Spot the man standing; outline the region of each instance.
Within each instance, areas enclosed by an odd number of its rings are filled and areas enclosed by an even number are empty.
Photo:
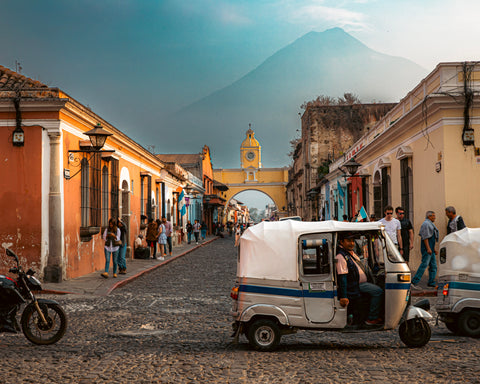
[[[409,262],[409,258],[410,250],[413,249],[413,239],[414,233],[412,224],[410,220],[405,217],[405,210],[400,206],[395,209],[397,217],[400,222],[401,226],[401,236],[402,242],[400,245],[403,250],[403,257],[406,262]]]
[[[437,267],[435,249],[435,243],[438,242],[439,236],[439,232],[437,228],[434,224],[436,217],[435,212],[431,211],[427,211],[425,220],[420,227],[419,235],[421,238],[421,247],[422,261],[412,281],[412,287],[415,289],[421,289],[418,284],[428,265],[429,271],[428,287],[433,288],[435,287],[435,282]]]
[[[393,207],[389,205],[385,207],[384,211],[385,217],[379,220],[385,227],[385,231],[393,242],[398,248],[401,254],[403,255],[403,245],[401,233],[401,226],[400,221],[393,217]]]
[[[349,304],[349,300],[360,298],[362,292],[370,296],[370,304],[368,318],[365,325],[373,326],[381,324],[383,321],[379,318],[383,293],[381,288],[367,281],[367,276],[365,272],[365,268],[360,260],[353,250],[355,246],[354,235],[347,232],[339,232],[339,244],[336,257],[337,262],[336,268],[338,279],[338,296],[341,306],[345,307]]]
[[[162,217],[162,221],[165,227],[165,231],[167,238],[167,243],[169,252],[169,256],[173,255],[172,254],[172,236],[171,238],[172,232],[172,226],[171,222],[166,220],[166,217]],[[165,248],[165,252],[166,254],[166,250]]]
[[[456,214],[456,209],[452,206],[448,206],[445,210],[447,216],[449,220],[447,226],[447,234],[453,233],[466,227],[462,217],[461,216]]]

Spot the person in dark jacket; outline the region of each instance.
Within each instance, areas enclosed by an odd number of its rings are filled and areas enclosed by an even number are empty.
[[[354,239],[355,235],[347,232],[345,233],[339,232],[339,246],[337,247],[336,264],[336,268],[338,280],[338,286],[337,288],[340,305],[344,307],[349,304],[350,299],[356,299],[360,298],[362,293],[370,295],[370,305],[368,317],[366,321],[366,325],[377,325],[382,324],[383,320],[379,318],[383,294],[383,290],[376,285],[367,281],[367,274],[364,266],[354,251],[355,243]]]
[[[456,214],[456,209],[452,206],[448,206],[445,210],[446,216],[447,216],[449,220],[447,226],[447,234],[449,234],[460,230],[466,228],[466,226],[462,217],[461,216]]]
[[[121,231],[121,235],[120,237],[121,243],[119,251],[118,264],[119,270],[119,274],[126,274],[126,254],[127,242],[128,234],[127,229],[125,225],[121,220],[120,218],[117,218],[117,226],[120,230]]]

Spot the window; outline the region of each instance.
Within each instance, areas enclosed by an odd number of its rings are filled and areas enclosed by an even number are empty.
[[[89,179],[89,166],[87,158],[83,158],[81,162],[81,227],[88,227],[90,222],[90,202]]]
[[[89,226],[94,227],[101,227],[101,161],[101,157],[100,153],[94,153],[90,159],[90,172],[89,187],[90,191],[89,195],[90,201],[90,221]]]
[[[109,213],[109,176],[108,171],[109,171],[107,166],[102,167],[102,214],[101,223],[102,227],[108,227]]]
[[[110,217],[116,218],[119,217],[119,160],[115,159],[110,160],[111,168],[111,181],[110,192],[111,210]]]
[[[388,174],[388,168],[386,167],[381,169],[381,193],[382,209],[382,213],[377,217],[383,217],[383,209],[388,205],[390,205],[390,200],[391,202],[390,196],[391,186],[390,177]]]
[[[301,241],[301,245],[302,267],[303,275],[307,275],[330,274],[329,249],[327,239],[305,239]]]
[[[401,205],[405,210],[408,219],[413,220],[413,174],[412,169],[409,165],[411,158],[406,157],[400,160],[401,182]]]
[[[377,219],[383,217],[382,195],[382,189],[380,172],[377,171],[373,180],[373,211]]]

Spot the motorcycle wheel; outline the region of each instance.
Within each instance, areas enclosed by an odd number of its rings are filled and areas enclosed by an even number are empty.
[[[39,303],[39,306],[48,324],[43,324],[34,304],[30,303],[23,312],[21,319],[21,324],[22,330],[26,338],[31,342],[38,345],[47,345],[55,343],[63,337],[66,331],[67,325],[67,318],[65,312],[58,304],[50,303]]]
[[[399,332],[400,338],[405,345],[415,348],[422,347],[427,344],[430,339],[431,335],[431,330],[429,325],[424,319],[420,318],[414,318],[406,321],[402,323],[399,328]]]

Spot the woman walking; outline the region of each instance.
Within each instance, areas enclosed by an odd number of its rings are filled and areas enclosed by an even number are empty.
[[[151,252],[150,257],[151,255],[151,258],[155,259],[156,253],[156,242],[157,244],[159,234],[158,233],[158,228],[157,223],[152,219],[154,218],[150,218],[149,221],[147,228],[146,239],[147,243],[150,248]]]
[[[161,261],[165,260],[164,254],[166,254],[166,249],[165,249],[167,242],[167,238],[165,225],[161,222],[158,229],[159,231],[159,237],[158,239],[160,256],[156,259]]]
[[[110,261],[110,257],[112,257],[113,265],[113,277],[116,278],[117,276],[116,272],[117,272],[118,259],[119,245],[121,234],[121,230],[116,226],[116,222],[112,217],[109,221],[108,226],[105,230],[103,236],[104,241],[105,239],[105,245],[104,249],[105,255],[105,272],[100,275],[104,278],[108,278],[109,267]]]
[[[126,255],[127,241],[128,233],[126,227],[119,217],[117,220],[117,225],[121,232],[121,234],[120,238],[121,244],[119,248],[118,264],[119,270],[119,274],[126,274]]]
[[[242,232],[241,228],[239,224],[236,225],[235,234],[235,247],[239,246],[239,242]]]

